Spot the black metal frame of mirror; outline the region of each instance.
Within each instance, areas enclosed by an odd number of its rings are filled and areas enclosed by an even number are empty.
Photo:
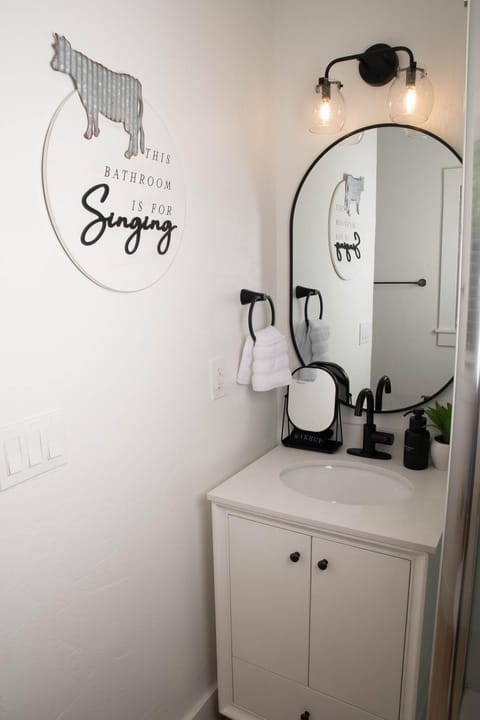
[[[449,150],[463,165],[463,160],[459,153],[448,143],[440,137],[429,131],[415,126],[393,123],[380,123],[366,126],[356,129],[340,137],[324,149],[309,166],[303,176],[295,193],[290,214],[289,228],[290,242],[290,267],[289,271],[290,287],[289,316],[289,324],[292,343],[299,361],[305,366],[296,342],[293,324],[293,302],[295,293],[294,289],[293,268],[293,224],[295,211],[299,195],[310,173],[324,155],[337,145],[352,137],[368,130],[389,127],[402,128],[419,132],[436,140]],[[453,381],[453,375],[436,392],[428,396],[424,395],[419,401],[403,407],[379,410],[383,413],[404,412],[413,408],[421,406],[437,397],[448,388]],[[340,396],[339,400],[343,404],[353,408],[352,399],[350,394],[350,403]]]

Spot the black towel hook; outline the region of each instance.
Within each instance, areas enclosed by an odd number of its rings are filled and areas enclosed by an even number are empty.
[[[304,311],[305,319],[305,323],[307,328],[309,327],[308,312],[308,306],[309,298],[314,295],[318,295],[320,306],[319,320],[323,317],[323,301],[322,296],[319,290],[314,288],[310,288],[298,285],[295,290],[295,294],[296,298],[306,298],[305,303]]]
[[[252,319],[254,306],[257,301],[268,301],[271,311],[271,325],[275,325],[275,311],[272,299],[269,295],[262,293],[245,289],[240,290],[240,301],[242,305],[250,304],[248,319],[249,331],[254,342],[257,340],[253,328]]]

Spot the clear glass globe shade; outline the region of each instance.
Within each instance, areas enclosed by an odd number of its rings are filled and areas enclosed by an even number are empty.
[[[332,82],[330,86],[330,97],[326,97],[320,92],[316,93],[314,106],[309,130],[313,133],[324,134],[340,132],[343,127],[345,120],[345,104],[343,96],[336,83]]]
[[[389,96],[389,109],[391,120],[397,123],[412,124],[420,124],[426,122],[432,110],[434,97],[433,94],[433,88],[425,70],[418,68],[415,73],[415,81],[411,83],[407,83],[407,72],[408,68],[403,68],[398,71],[397,76],[390,87]]]

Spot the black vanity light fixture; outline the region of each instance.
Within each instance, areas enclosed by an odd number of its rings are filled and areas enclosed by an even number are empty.
[[[407,46],[390,46],[381,42],[369,47],[365,52],[336,58],[327,65],[324,76],[320,78],[315,88],[316,98],[310,130],[314,133],[335,133],[342,129],[345,119],[345,104],[341,90],[343,86],[340,81],[330,79],[329,74],[332,67],[338,63],[357,59],[359,65],[358,70],[363,80],[371,86],[383,86],[394,80],[390,87],[388,103],[390,116],[393,122],[412,125],[420,124],[428,120],[433,104],[433,89],[425,69],[417,66],[413,53]],[[400,68],[398,55],[401,52],[408,54],[408,66]]]

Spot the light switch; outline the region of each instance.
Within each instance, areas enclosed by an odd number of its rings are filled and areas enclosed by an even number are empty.
[[[35,476],[59,467],[67,462],[66,445],[65,420],[59,412],[51,412],[35,418],[30,418],[22,422],[0,429],[0,491],[6,490]],[[3,446],[3,457],[1,452]]]
[[[371,339],[372,330],[372,326],[371,322],[361,322],[359,326],[359,345],[364,344],[370,343]]]
[[[24,466],[24,462],[20,438],[19,436],[11,436],[6,438],[4,442],[5,455],[7,463],[8,473],[9,475],[13,475],[21,471]]]
[[[28,458],[30,467],[34,467],[42,463],[43,459],[43,452],[40,433],[38,429],[29,429],[26,434],[26,439]]]
[[[47,438],[48,458],[51,460],[59,457],[63,455],[63,434],[59,427],[58,427],[56,423],[49,423],[47,430]]]

